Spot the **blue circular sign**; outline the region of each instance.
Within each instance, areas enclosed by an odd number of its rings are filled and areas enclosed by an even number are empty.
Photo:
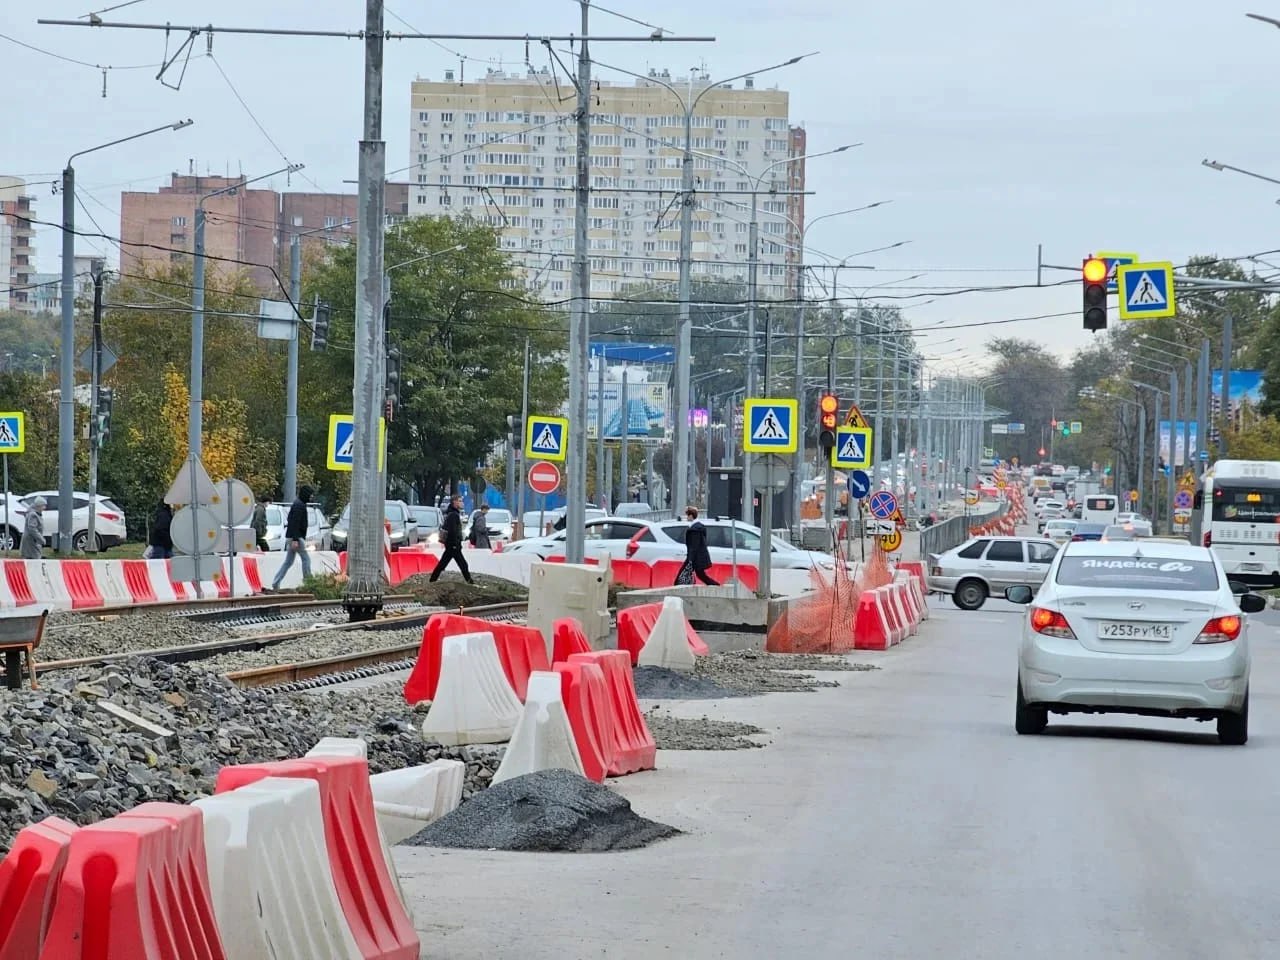
[[[864,498],[869,495],[871,484],[870,477],[865,471],[859,470],[854,470],[849,475],[848,479],[850,490],[854,498],[859,500]]]
[[[897,501],[893,493],[886,491],[878,491],[869,498],[869,509],[875,518],[885,520],[891,518],[897,508]]]

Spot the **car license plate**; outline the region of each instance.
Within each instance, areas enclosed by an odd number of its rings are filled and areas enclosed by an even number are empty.
[[[1168,641],[1172,639],[1172,625],[1167,623],[1102,622],[1099,627],[1099,636],[1104,639],[1125,639],[1155,641]]]

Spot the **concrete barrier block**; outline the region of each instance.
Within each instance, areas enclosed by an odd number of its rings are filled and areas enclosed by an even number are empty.
[[[531,566],[528,624],[540,630],[546,642],[549,659],[552,651],[555,620],[571,617],[579,622],[593,647],[600,648],[610,632],[610,620],[608,612],[608,588],[612,576],[607,557],[594,564],[577,564],[536,562]]]

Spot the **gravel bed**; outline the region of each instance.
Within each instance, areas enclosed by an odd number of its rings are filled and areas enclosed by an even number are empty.
[[[487,787],[500,760],[499,753],[425,743],[420,732],[421,711],[406,705],[396,689],[283,696],[257,690],[240,690],[208,670],[137,657],[108,668],[67,671],[43,679],[41,690],[0,691],[0,852],[7,850],[17,829],[53,814],[85,825],[151,800],[184,803],[211,793],[216,772],[224,765],[300,757],[323,736],[357,736],[367,741],[372,772],[431,762],[439,758],[461,759],[468,763],[464,797]],[[104,711],[103,700],[171,731],[168,735],[144,732]]]
[[[690,674],[653,666],[636,666],[633,671],[634,683],[638,699],[715,699],[740,696],[738,691],[727,688],[699,673]]]
[[[824,687],[839,686],[836,681],[820,680],[799,671],[830,671],[834,670],[861,671],[878,669],[874,666],[853,663],[838,657],[809,654],[772,654],[754,651],[740,651],[714,654],[697,659],[695,674],[740,695],[750,695],[775,692],[802,692]]]
[[[220,673],[301,661],[321,659],[388,647],[420,643],[424,628],[418,626],[393,630],[353,630],[335,631],[318,629],[305,636],[283,641],[257,650],[224,653],[193,663],[199,668]]]
[[[678,829],[636,815],[628,801],[610,789],[566,770],[546,770],[505,781],[484,791],[406,841],[407,845],[533,852],[594,852],[635,849],[680,833]]]
[[[715,720],[705,717],[697,719],[678,718],[664,712],[657,705],[643,715],[659,749],[668,750],[735,750],[757,748],[765,745],[746,738],[766,733],[763,729],[749,724]]]
[[[53,613],[49,616],[37,656],[38,662],[99,656],[225,640],[231,635],[223,628],[212,624],[191,622],[183,618],[157,613],[145,613],[97,618],[83,614]]]

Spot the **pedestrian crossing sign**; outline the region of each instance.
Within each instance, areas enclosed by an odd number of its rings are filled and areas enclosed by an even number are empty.
[[[838,427],[836,431],[836,444],[831,448],[830,462],[833,467],[845,469],[862,470],[871,466],[872,429],[864,427]]]
[[[530,415],[526,423],[525,454],[526,458],[556,461],[566,461],[569,422],[567,418]]]
[[[1119,290],[1119,315],[1121,320],[1137,320],[1174,317],[1176,313],[1174,282],[1174,268],[1172,262],[1150,262],[1146,263],[1119,264],[1116,271]]]
[[[797,452],[798,447],[798,434],[796,428],[798,416],[798,402],[794,399],[768,399],[752,398],[745,401],[743,448],[746,452],[785,454]]]
[[[349,472],[353,470],[354,458],[354,418],[350,415],[332,414],[329,419],[329,427],[327,449],[327,468],[332,471]],[[385,466],[386,440],[386,423],[384,418],[379,418],[380,431],[378,453],[378,468],[381,472]]]
[[[1108,293],[1117,293],[1119,289],[1117,278],[1117,271],[1120,266],[1138,262],[1139,258],[1138,253],[1126,252],[1099,252],[1093,256],[1105,263],[1108,268],[1106,289]]]
[[[0,416],[0,454],[22,454],[25,450],[25,417],[23,412],[2,412]]]

